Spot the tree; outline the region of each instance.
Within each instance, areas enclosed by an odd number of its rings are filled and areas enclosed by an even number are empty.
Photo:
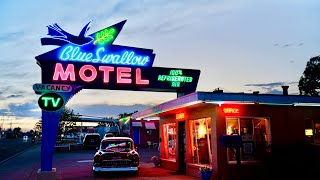
[[[298,88],[299,86],[300,95],[319,96],[320,86],[320,56],[315,56],[317,57],[312,57],[307,63],[306,67],[299,81]]]
[[[128,128],[124,127],[129,125],[127,124],[128,125],[123,124],[122,125],[120,128],[120,136],[125,136],[129,137],[129,133],[128,135],[125,131],[125,129],[127,129],[130,127],[126,127]],[[139,111],[135,111],[132,113],[122,113],[118,115],[118,117],[119,119],[124,118],[130,116],[135,113]]]
[[[41,119],[37,122],[36,122],[34,127],[35,131],[42,132],[42,119]]]
[[[17,127],[13,129],[13,132],[16,136],[17,138],[21,133],[21,128],[19,127]]]
[[[135,113],[139,111],[135,111],[132,113],[122,113],[118,114],[118,117],[119,119],[124,118],[130,116]]]
[[[65,107],[63,110],[62,114],[60,119],[58,132],[58,136],[64,135],[69,133],[69,132],[72,128],[72,126],[75,126],[77,121],[79,121],[80,118],[78,114],[77,116],[72,109]]]

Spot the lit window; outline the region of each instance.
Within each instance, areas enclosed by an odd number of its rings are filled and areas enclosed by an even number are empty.
[[[228,135],[237,134],[242,136],[242,143],[240,156],[242,161],[257,160],[261,160],[265,154],[268,150],[268,148],[271,143],[270,133],[269,126],[269,120],[266,118],[226,118],[226,130]],[[232,161],[236,161],[236,157],[233,151],[228,148],[228,158],[229,162]]]
[[[192,153],[192,163],[203,164],[212,164],[211,143],[211,118],[201,118],[203,119],[190,120],[189,122],[190,126],[190,130]]]
[[[176,124],[174,123],[168,123],[170,124],[165,124],[162,126],[163,130],[163,138],[165,153],[165,157],[163,158],[169,159],[176,160],[175,150],[176,148]]]

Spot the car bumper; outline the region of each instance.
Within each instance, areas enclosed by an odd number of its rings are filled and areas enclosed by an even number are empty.
[[[101,167],[97,167],[93,166],[93,171],[99,172],[97,171],[106,172],[112,171],[110,172],[117,171],[138,171],[138,167],[122,167],[116,168],[118,167],[109,168]]]

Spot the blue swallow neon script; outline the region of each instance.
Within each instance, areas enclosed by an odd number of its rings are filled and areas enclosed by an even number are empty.
[[[101,48],[96,49],[95,53],[87,52],[82,51],[79,46],[67,46],[61,50],[59,55],[58,56],[60,60],[65,61],[71,61],[88,62],[97,63],[108,64],[121,65],[142,66],[148,66],[150,62],[150,60],[149,56],[144,56],[138,55],[133,51],[124,51],[121,53],[106,53],[106,51],[104,47],[99,47]]]

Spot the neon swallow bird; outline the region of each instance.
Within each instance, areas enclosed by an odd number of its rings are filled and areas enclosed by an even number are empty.
[[[48,28],[48,35],[51,37],[47,37],[41,38],[41,44],[44,45],[55,45],[62,46],[69,43],[80,46],[90,43],[94,40],[94,38],[90,36],[86,36],[86,32],[90,29],[90,25],[91,21],[85,25],[82,29],[78,36],[73,35],[65,31],[56,23],[52,25],[47,26]]]

